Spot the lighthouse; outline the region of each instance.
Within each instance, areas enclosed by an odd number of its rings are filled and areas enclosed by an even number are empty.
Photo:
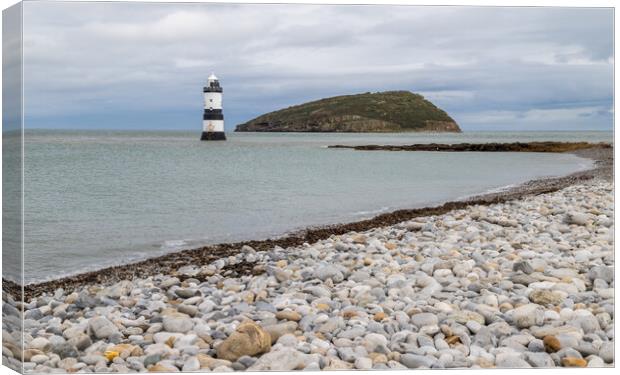
[[[212,73],[208,78],[207,86],[203,87],[204,99],[203,129],[202,133],[201,140],[226,140],[224,129],[224,121],[222,109],[222,94],[223,90],[219,83],[218,78]]]

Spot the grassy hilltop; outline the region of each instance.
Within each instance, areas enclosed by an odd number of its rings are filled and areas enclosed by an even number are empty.
[[[265,114],[237,126],[235,131],[264,132],[406,132],[410,131],[431,132],[460,132],[459,126],[448,114],[420,95],[407,91],[385,91],[387,92],[367,93],[332,97],[293,106]]]

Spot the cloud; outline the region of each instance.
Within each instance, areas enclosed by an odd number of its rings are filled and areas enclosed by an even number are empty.
[[[75,126],[86,127],[124,126],[123,115],[136,128],[192,129],[200,126],[201,87],[211,70],[217,73],[225,89],[224,106],[228,128],[267,111],[321,97],[359,92],[404,89],[422,93],[453,116],[464,129],[521,126],[514,116],[519,113],[541,129],[574,129],[585,125],[582,108],[595,108],[608,114],[589,116],[587,126],[603,129],[612,128],[613,74],[613,13],[612,9],[578,8],[541,8],[281,5],[124,3],[58,3],[29,2],[24,4],[24,38],[26,117],[33,127]],[[105,114],[114,114],[114,124],[106,124]],[[544,116],[545,121],[537,121],[535,116]],[[495,126],[486,120],[495,118]]]
[[[21,42],[21,4],[11,7],[3,12],[3,23],[2,27],[3,41],[2,50],[3,87],[2,103],[3,107],[2,117],[4,131],[13,131],[21,129],[22,111],[22,72],[21,57],[22,53]]]
[[[475,113],[462,115],[462,119],[478,130],[498,130],[529,131],[542,129],[547,130],[556,128],[558,124],[562,124],[561,130],[582,130],[586,131],[605,130],[599,125],[612,120],[613,112],[606,106],[590,106],[588,107],[578,107],[564,108],[542,109],[537,108],[523,111],[509,111],[505,110],[491,111],[482,111]]]

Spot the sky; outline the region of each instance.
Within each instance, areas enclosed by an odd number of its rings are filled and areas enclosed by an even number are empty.
[[[409,90],[421,94],[452,116],[464,131],[579,130],[611,130],[613,126],[613,9],[601,8],[375,6],[142,3],[97,3],[25,2],[24,7],[24,103],[26,128],[133,129],[200,130],[202,125],[202,87],[211,71],[217,75],[224,90],[224,113],[227,132],[238,124],[270,111],[316,99],[338,95],[391,90]]]

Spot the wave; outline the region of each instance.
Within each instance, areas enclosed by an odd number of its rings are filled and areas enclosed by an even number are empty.
[[[390,207],[386,206],[381,207],[381,208],[373,210],[367,210],[357,211],[352,213],[352,216],[356,217],[365,216],[369,216],[369,215],[373,216],[382,213],[390,211]]]
[[[164,242],[161,246],[162,251],[163,250],[172,250],[177,249],[181,247],[186,247],[189,243],[185,240],[167,240],[169,241],[164,241]]]

